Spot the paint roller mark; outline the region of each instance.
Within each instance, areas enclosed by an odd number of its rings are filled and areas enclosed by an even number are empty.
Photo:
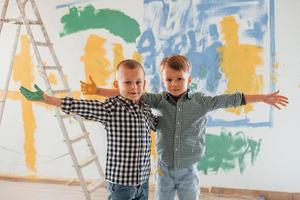
[[[246,158],[250,156],[251,158],[251,164],[253,165],[259,153],[261,144],[261,139],[257,140],[251,139],[245,136],[244,132],[238,132],[234,134],[222,130],[220,135],[207,134],[206,137],[206,150],[205,155],[202,160],[198,164],[198,169],[204,173],[204,174],[208,174],[208,172],[217,172],[221,169],[225,171],[236,169],[234,168],[239,167],[240,173],[243,173],[246,167]]]
[[[21,101],[23,112],[22,114],[23,116],[25,138],[24,145],[25,160],[27,168],[32,172],[36,172],[36,154],[35,139],[34,135],[36,127],[36,122],[35,117],[33,111],[32,103],[22,98]],[[20,41],[21,46],[20,53],[15,56],[14,64],[13,69],[13,77],[14,81],[18,82],[22,85],[32,90],[32,83],[34,82],[33,67],[32,59],[30,55],[30,49],[28,36],[22,35]]]
[[[86,81],[89,82],[89,76],[91,76],[96,83],[96,84],[103,85],[107,85],[108,80],[110,79],[111,73],[110,66],[110,62],[106,57],[106,51],[104,48],[105,39],[96,35],[91,34],[88,38],[85,47],[84,51],[84,55],[81,58],[81,60],[84,64],[84,66]],[[98,99],[100,100],[104,98],[102,97],[96,96],[92,96],[93,99]]]
[[[223,18],[220,24],[221,28],[224,38],[225,44],[218,49],[221,59],[220,65],[228,81],[226,91],[227,93],[231,93],[237,91],[253,94],[261,93],[263,88],[264,83],[263,76],[256,74],[256,69],[262,66],[263,62],[262,57],[261,59],[262,48],[254,45],[246,44],[239,44],[238,31],[239,26],[234,17],[228,16]],[[249,112],[254,109],[251,104],[245,106],[236,108],[231,108],[227,110],[234,113],[240,114],[243,108],[245,113]]]
[[[83,30],[94,29],[101,28],[99,29],[104,29],[115,35],[120,37],[129,43],[135,42],[136,38],[140,35],[140,31],[138,22],[134,19],[130,17],[122,12],[116,10],[106,9],[102,9],[96,10],[92,5],[88,5],[82,9],[76,8],[78,7],[73,7],[69,8],[69,13],[65,15],[61,18],[61,23],[64,25],[63,30],[60,34],[60,36],[64,36],[69,34],[78,32]]]

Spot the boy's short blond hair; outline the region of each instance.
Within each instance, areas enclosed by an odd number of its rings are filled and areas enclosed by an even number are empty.
[[[171,56],[166,57],[161,61],[160,68],[160,72],[162,72],[166,66],[167,66],[175,70],[179,71],[183,70],[182,71],[186,72],[191,73],[192,68],[190,63],[188,59],[184,56],[180,55],[173,55]]]
[[[144,77],[145,76],[145,72],[143,67],[138,61],[131,59],[127,59],[125,60],[124,60],[118,63],[117,68],[116,66],[117,72],[118,72],[121,66],[131,69],[135,69],[138,68],[142,69],[143,73]]]

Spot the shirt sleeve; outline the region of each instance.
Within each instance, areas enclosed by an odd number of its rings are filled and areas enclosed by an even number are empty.
[[[200,93],[196,94],[196,101],[204,107],[208,111],[217,110],[215,109],[224,108],[237,107],[243,105],[245,105],[245,99],[243,93],[237,92],[236,93],[230,94],[224,94],[211,97],[212,96],[206,96],[202,93]]]
[[[245,96],[242,92],[242,100],[241,105],[246,105],[246,101]]]
[[[158,123],[158,116],[154,115],[155,114],[150,113],[149,120],[150,127],[153,131],[157,131],[156,130]]]
[[[101,102],[96,100],[81,100],[75,99],[68,97],[64,98],[62,98],[61,105],[61,107],[62,111],[68,114],[72,113],[80,116],[84,118],[84,119],[101,122],[101,123],[105,123],[109,121],[110,117],[109,113],[111,112],[113,105],[112,101],[106,100],[105,102]]]
[[[157,108],[158,104],[160,103],[162,99],[162,95],[161,94],[149,93],[144,93],[141,98],[147,105],[149,105],[150,108]]]

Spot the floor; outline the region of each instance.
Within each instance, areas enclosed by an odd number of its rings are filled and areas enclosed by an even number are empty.
[[[55,184],[32,183],[22,182],[17,182],[2,180],[0,180],[0,200],[85,200],[82,192],[80,186],[61,185]],[[256,200],[250,197],[236,196],[221,196],[210,194],[201,194],[201,200]],[[107,195],[105,190],[102,188],[97,191],[93,193],[92,200],[103,200],[107,199]],[[154,200],[155,198],[153,192],[150,192],[149,200]]]

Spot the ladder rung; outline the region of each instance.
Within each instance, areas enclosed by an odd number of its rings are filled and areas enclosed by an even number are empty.
[[[70,91],[69,89],[64,89],[60,90],[53,90],[51,91],[55,94],[63,93],[66,93]]]
[[[82,168],[86,166],[92,162],[95,161],[96,157],[97,159],[97,155],[92,155],[86,159],[79,162],[78,164],[80,168]]]
[[[25,8],[25,5],[28,1],[29,0],[24,0],[22,3]]]
[[[43,65],[44,69],[49,70],[56,70],[62,67],[58,66],[44,66]]]
[[[88,134],[87,132],[82,132],[84,133],[81,133],[72,137],[70,137],[70,142],[73,143],[74,143],[86,137]]]
[[[88,186],[88,191],[91,193],[101,187],[104,187],[105,186],[105,182],[104,179],[100,179],[100,180],[95,181],[88,185],[87,188]]]
[[[52,46],[52,43],[43,42],[39,42],[35,41],[35,44],[38,46],[44,46],[48,47]]]
[[[0,19],[2,21],[6,23],[15,24],[23,24],[23,21],[20,19]],[[40,21],[34,20],[28,20],[29,24],[32,25],[41,25],[42,23]]]
[[[61,118],[64,118],[62,119],[73,117],[70,113],[70,115],[64,114],[60,114]],[[56,113],[54,116],[57,117]]]

